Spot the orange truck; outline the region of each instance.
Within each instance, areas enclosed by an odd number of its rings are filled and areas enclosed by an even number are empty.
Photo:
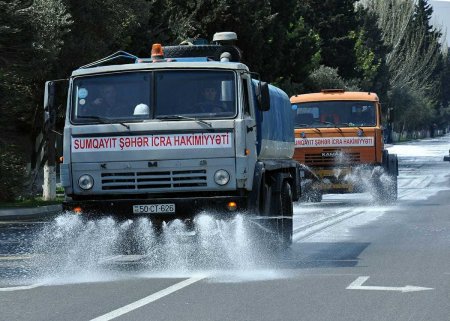
[[[384,147],[381,119],[381,107],[378,96],[374,93],[366,92],[349,92],[339,89],[323,90],[319,93],[304,94],[292,96],[290,99],[295,116],[295,147],[294,159],[310,168],[312,173],[316,177],[311,177],[311,183],[305,190],[306,199],[313,202],[321,202],[322,194],[333,193],[343,193],[370,192],[378,202],[391,202],[397,199],[398,160],[396,154],[390,154]]]

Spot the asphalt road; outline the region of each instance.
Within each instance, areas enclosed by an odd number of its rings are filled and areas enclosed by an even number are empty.
[[[252,233],[251,225],[239,217],[232,222],[218,223],[205,216],[200,219],[200,237],[195,243],[180,222],[166,227],[161,244],[148,231],[148,221],[118,223],[110,219],[88,224],[65,214],[47,222],[31,221],[0,223],[0,320],[285,320],[450,320],[450,163],[441,161],[450,147],[450,135],[440,138],[393,146],[389,149],[400,156],[399,199],[395,204],[381,206],[373,202],[368,194],[326,195],[320,204],[297,204],[295,208],[294,243],[290,249],[271,256],[258,246],[258,239]],[[123,239],[131,230],[141,240],[140,251],[146,255],[125,255],[117,246],[117,240]]]

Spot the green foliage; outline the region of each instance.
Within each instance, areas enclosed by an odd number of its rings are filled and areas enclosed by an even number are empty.
[[[364,79],[373,79],[375,76],[381,64],[381,60],[376,58],[373,50],[365,45],[365,34],[364,30],[359,30],[359,32],[352,32],[351,36],[355,41],[355,51],[357,63],[356,69],[359,73],[360,77]]]
[[[384,41],[389,47],[389,51],[384,55],[389,72],[391,93],[385,101],[389,107],[394,108],[397,115],[396,120],[396,126],[402,128],[416,128],[420,126],[428,127],[427,123],[437,122],[437,118],[443,105],[441,90],[445,90],[442,86],[442,73],[445,72],[444,57],[440,43],[441,31],[431,25],[432,8],[427,0],[414,1],[410,0],[393,0],[389,1],[379,0],[365,1],[370,13],[379,15],[378,24],[382,32]],[[409,99],[414,99],[421,103],[408,102]],[[403,97],[396,97],[399,93]]]
[[[309,76],[305,82],[305,92],[318,92],[324,89],[343,89],[351,91],[356,91],[360,90],[353,81],[347,81],[338,74],[337,68],[333,68],[325,66],[321,66],[312,72]]]
[[[395,124],[394,129],[399,132],[406,130],[417,130],[427,128],[430,123],[431,125],[435,112],[433,106],[433,101],[426,96],[423,91],[412,91],[409,87],[403,88],[394,88],[389,94],[390,107],[394,108],[394,113],[393,115]]]
[[[304,20],[319,34],[321,41],[320,47],[321,53],[321,64],[338,69],[341,76],[345,78],[353,78],[358,75],[355,72],[356,58],[354,50],[355,42],[351,35],[353,31],[357,29],[358,24],[355,9],[356,0],[344,0],[340,1],[330,0],[306,0],[302,1],[305,7],[304,14]]]
[[[106,0],[102,1],[94,0],[85,0],[83,1],[71,0],[66,1],[68,10],[71,15],[73,23],[70,28],[70,32],[64,38],[64,44],[59,61],[60,67],[58,77],[67,77],[72,70],[110,54],[118,50],[126,50],[131,47],[133,47],[132,40],[138,30],[149,23],[157,23],[157,21],[146,21],[147,15],[150,20],[153,15],[149,15],[149,9],[160,10],[162,8],[152,7],[153,1],[137,0],[132,2],[124,0]],[[149,44],[146,43],[148,49]]]
[[[3,68],[8,65],[13,65],[25,58],[31,57],[32,39],[32,34],[28,32],[31,27],[29,11],[28,9],[32,1],[16,0],[12,1],[0,1],[0,67]]]
[[[57,196],[55,200],[50,201],[46,201],[41,197],[32,197],[28,198],[28,197],[24,198],[20,197],[18,199],[6,201],[1,201],[0,199],[0,209],[15,208],[33,208],[42,206],[55,205],[61,204],[64,200],[63,196],[62,198]]]
[[[388,47],[384,42],[382,38],[382,32],[377,24],[378,18],[377,13],[369,10],[360,5],[357,7],[358,29],[350,34],[355,39],[356,71],[360,86],[363,90],[376,92],[382,101],[386,101],[387,92],[389,88],[389,79],[390,77],[388,68],[386,64],[386,57],[389,51]]]
[[[267,0],[253,0],[241,1],[235,0],[189,1],[173,0],[168,2],[173,4],[177,9],[169,13],[169,28],[175,32],[174,36],[180,41],[189,38],[202,37],[206,39],[211,40],[215,32],[220,31],[232,30],[237,33],[239,41],[239,46],[243,52],[243,56],[244,62],[252,66],[253,70],[261,73],[265,79],[272,80],[271,74],[276,73],[276,70],[272,70],[269,75],[267,67],[268,56],[273,54],[272,50],[275,42],[280,42],[270,30],[276,27],[275,23],[277,16],[272,12],[271,3]],[[280,38],[285,37],[281,33]]]

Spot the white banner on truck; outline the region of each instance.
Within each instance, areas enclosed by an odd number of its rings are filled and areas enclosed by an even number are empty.
[[[205,133],[183,134],[157,135],[124,136],[116,137],[90,137],[76,138],[72,137],[72,147],[71,149],[73,153],[82,152],[126,151],[149,150],[189,149],[206,148],[223,148],[232,147],[232,132],[225,133]]]
[[[374,137],[322,137],[318,138],[295,138],[295,148],[303,148],[326,147],[348,147],[359,146],[357,147],[366,146],[374,146]]]

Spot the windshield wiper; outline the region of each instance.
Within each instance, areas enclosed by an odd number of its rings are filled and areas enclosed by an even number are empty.
[[[326,121],[317,121],[320,123],[328,125],[336,125],[334,123]]]
[[[338,124],[333,124],[336,129],[342,134],[343,132],[341,128],[340,129],[341,126],[336,125]]]
[[[302,127],[307,128],[311,128],[315,130],[316,132],[317,130],[317,133],[321,134],[321,132],[319,128],[315,127],[312,126],[314,125],[306,124],[296,124],[296,128]]]
[[[351,127],[355,127],[359,129],[363,132],[364,132],[364,129],[361,127],[353,123],[341,123],[342,125],[346,125],[350,127],[351,125]]]
[[[112,119],[93,115],[88,115],[90,116],[77,116],[77,118],[82,119],[87,119],[96,120],[103,124],[113,124],[117,123],[123,126],[129,130],[130,128],[130,126],[122,122],[113,122]]]
[[[209,123],[201,119],[179,115],[165,115],[161,116],[157,116],[156,119],[165,120],[192,120],[205,125],[209,127],[211,127],[213,126]]]

